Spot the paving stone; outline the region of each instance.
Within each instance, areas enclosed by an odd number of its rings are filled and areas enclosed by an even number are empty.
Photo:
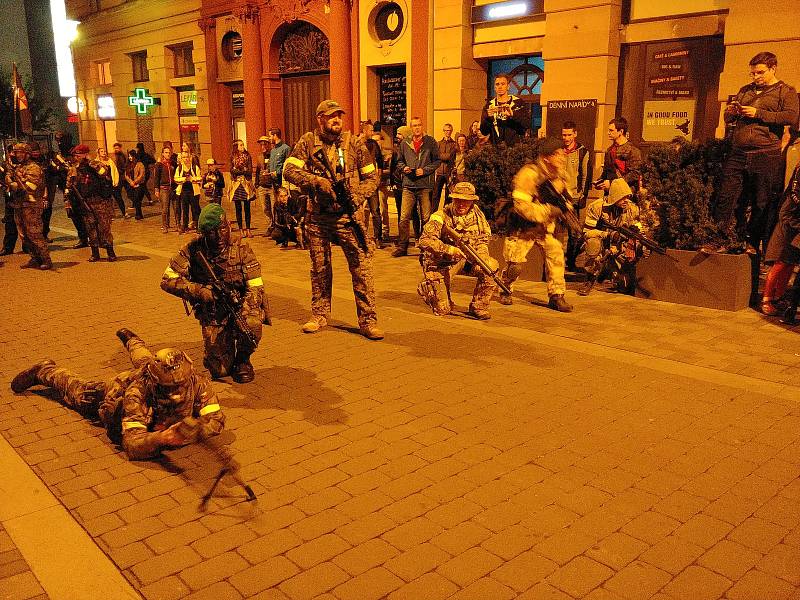
[[[728,535],[728,539],[739,543],[762,553],[767,553],[773,547],[779,543],[782,538],[786,535],[787,529],[783,527],[755,517],[750,517],[735,529]]]
[[[732,586],[727,592],[726,597],[732,600],[756,600],[769,598],[769,600],[793,600],[797,599],[796,588],[786,581],[758,570],[751,570]]]
[[[240,571],[249,567],[248,562],[235,552],[227,552],[203,560],[198,564],[181,570],[177,575],[193,590],[199,590],[221,581]]]
[[[256,537],[254,532],[244,525],[238,524],[203,537],[192,543],[191,547],[203,557],[208,558],[227,552],[249,542]]]
[[[119,548],[140,540],[147,538],[165,530],[164,524],[157,518],[152,517],[133,523],[124,525],[120,527],[102,535],[100,539],[111,548]]]
[[[140,590],[147,600],[176,600],[184,598],[192,592],[189,589],[181,580],[174,576],[170,576],[159,580],[151,584],[143,586]]]
[[[395,528],[395,522],[390,519],[386,516],[379,513],[371,513],[367,515],[344,525],[336,529],[335,533],[353,545],[360,544]]]
[[[659,590],[672,579],[670,574],[649,564],[639,561],[634,561],[619,571],[604,583],[604,587],[613,592],[622,595],[631,600],[646,600],[650,598]]]
[[[427,573],[403,586],[388,595],[388,600],[419,600],[424,597],[427,600],[443,600],[452,596],[458,589],[454,584],[442,576],[436,573]]]
[[[347,542],[338,536],[333,534],[326,534],[312,540],[294,548],[286,552],[286,556],[301,568],[306,569],[322,562],[327,561],[347,550],[351,547]]]
[[[450,559],[450,555],[437,547],[427,543],[423,543],[406,550],[394,558],[387,561],[384,566],[405,580],[410,582],[433,570]]]
[[[640,555],[639,559],[661,569],[676,575],[692,563],[703,553],[704,549],[682,538],[675,536],[667,536]]]
[[[196,540],[207,536],[210,531],[197,521],[191,521],[191,522],[164,530],[148,537],[143,541],[157,554],[163,554],[172,550],[191,543]]]
[[[428,541],[442,531],[442,527],[424,517],[421,517],[411,520],[393,529],[388,531],[381,536],[384,540],[401,550],[410,548],[424,542]]]
[[[297,522],[290,526],[290,530],[306,541],[310,540],[330,532],[349,521],[345,515],[336,509],[327,509]]]
[[[586,552],[587,556],[610,567],[615,570],[619,570],[640,556],[640,554],[650,547],[645,543],[624,533],[616,532],[592,545]]]
[[[236,589],[227,582],[224,581],[213,584],[186,597],[189,600],[239,600],[243,597]]]
[[[472,521],[468,521],[460,524],[454,528],[444,531],[431,539],[431,543],[441,548],[452,555],[457,555],[462,553],[471,547],[476,546],[492,535],[492,532],[480,525]]]
[[[733,581],[741,579],[744,574],[757,564],[762,557],[761,553],[729,540],[722,540],[698,559],[697,564],[720,574]]]
[[[480,578],[497,568],[502,562],[498,557],[480,548],[471,548],[441,565],[437,571],[458,585],[464,587],[470,583]]]
[[[690,566],[666,585],[663,590],[666,594],[679,598],[691,597],[697,600],[710,600],[719,598],[731,587],[731,582],[726,578],[707,569],[697,566]]]
[[[311,600],[349,579],[348,575],[341,569],[332,563],[326,562],[315,566],[308,570],[302,572],[283,582],[279,587],[285,594],[294,600]]]
[[[232,575],[228,581],[243,595],[248,598],[262,591],[277,585],[300,572],[300,568],[283,556],[275,556]],[[270,596],[284,595],[276,589]]]
[[[541,582],[559,567],[556,563],[532,551],[523,553],[508,561],[490,573],[492,578],[512,588],[518,592],[522,592]]]
[[[279,530],[263,535],[250,542],[245,544],[238,548],[238,552],[252,564],[256,564],[261,563],[274,556],[282,554],[291,549],[302,544],[302,540],[299,536],[289,529],[279,529]]]
[[[779,544],[772,549],[758,564],[758,569],[767,573],[778,577],[786,581],[795,586],[800,587],[800,549],[783,544]]]
[[[549,583],[544,582],[537,585],[525,592],[517,596],[517,600],[571,600],[572,597],[549,584]]]
[[[584,556],[579,556],[557,570],[547,577],[547,581],[552,585],[576,597],[583,597],[590,591],[599,586],[613,575],[614,571],[602,564]]]
[[[333,559],[334,563],[352,575],[358,575],[372,568],[383,564],[390,559],[398,554],[398,550],[384,541],[379,539],[369,539],[369,540],[341,553]]]
[[[201,557],[189,547],[181,546],[162,554],[138,563],[132,567],[132,571],[143,585],[148,585],[166,577],[177,573],[202,561]]]
[[[334,595],[343,600],[378,600],[384,598],[391,592],[405,583],[384,567],[376,567],[350,579],[333,590]]]

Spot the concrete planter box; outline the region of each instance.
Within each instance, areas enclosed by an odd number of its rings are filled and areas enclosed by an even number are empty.
[[[715,254],[708,256],[695,251],[687,251],[668,249],[668,257],[654,253],[637,264],[637,297],[722,310],[736,311],[748,308],[751,289],[751,261],[748,255],[737,255]]]
[[[537,282],[542,281],[542,277],[544,268],[543,257],[543,253],[535,244],[527,256],[527,262],[523,264],[522,271],[520,279]],[[503,258],[503,237],[495,235],[493,235],[489,243],[489,250],[490,256],[496,259],[500,265],[502,271],[506,264]]]

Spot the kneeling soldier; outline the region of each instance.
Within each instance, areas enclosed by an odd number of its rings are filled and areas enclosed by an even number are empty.
[[[232,241],[230,225],[220,204],[210,203],[201,211],[198,223],[199,237],[187,243],[171,260],[162,277],[161,289],[190,302],[201,325],[205,354],[203,362],[214,379],[231,375],[236,383],[252,382],[255,376],[250,357],[257,347],[262,335],[262,323],[270,322],[259,262],[249,245],[241,239]]]
[[[66,369],[57,367],[53,360],[44,360],[21,372],[11,381],[11,388],[16,394],[38,384],[60,391],[62,403],[87,417],[98,418],[107,429],[110,439],[121,443],[129,459],[136,460],[153,457],[162,450],[181,446],[190,443],[198,437],[203,438],[220,433],[224,426],[225,418],[208,378],[194,371],[191,361],[181,350],[167,347],[153,354],[131,330],[121,329],[116,333],[129,352],[134,368],[120,373],[111,381],[83,380]],[[183,435],[188,429],[180,426],[185,420],[191,421],[194,432],[191,440]]]
[[[488,245],[491,233],[487,219],[475,202],[478,198],[472,183],[463,182],[455,184],[450,193],[451,202],[433,214],[425,225],[418,245],[423,252],[421,260],[425,279],[418,285],[418,292],[436,315],[445,315],[451,312],[453,305],[450,294],[452,276],[458,274],[466,263],[465,256],[448,236],[446,229],[452,229],[494,272],[498,267],[497,261],[489,256]],[[481,320],[489,319],[488,305],[497,286],[489,274],[477,269],[478,277],[468,315]]]

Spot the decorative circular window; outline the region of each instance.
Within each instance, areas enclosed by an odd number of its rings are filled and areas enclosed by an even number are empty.
[[[374,25],[376,37],[380,41],[392,41],[398,38],[403,31],[404,21],[404,15],[400,6],[394,2],[389,2],[381,7],[378,11],[375,17]]]
[[[222,53],[224,58],[229,61],[234,61],[240,59],[242,56],[243,46],[242,37],[240,33],[236,31],[229,31],[222,37]]]

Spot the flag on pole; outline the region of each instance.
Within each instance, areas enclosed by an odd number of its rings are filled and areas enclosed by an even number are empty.
[[[23,87],[16,64],[12,62],[12,84],[14,99],[14,105],[15,113],[19,113],[21,127],[23,132],[29,134],[33,131],[28,99]]]

